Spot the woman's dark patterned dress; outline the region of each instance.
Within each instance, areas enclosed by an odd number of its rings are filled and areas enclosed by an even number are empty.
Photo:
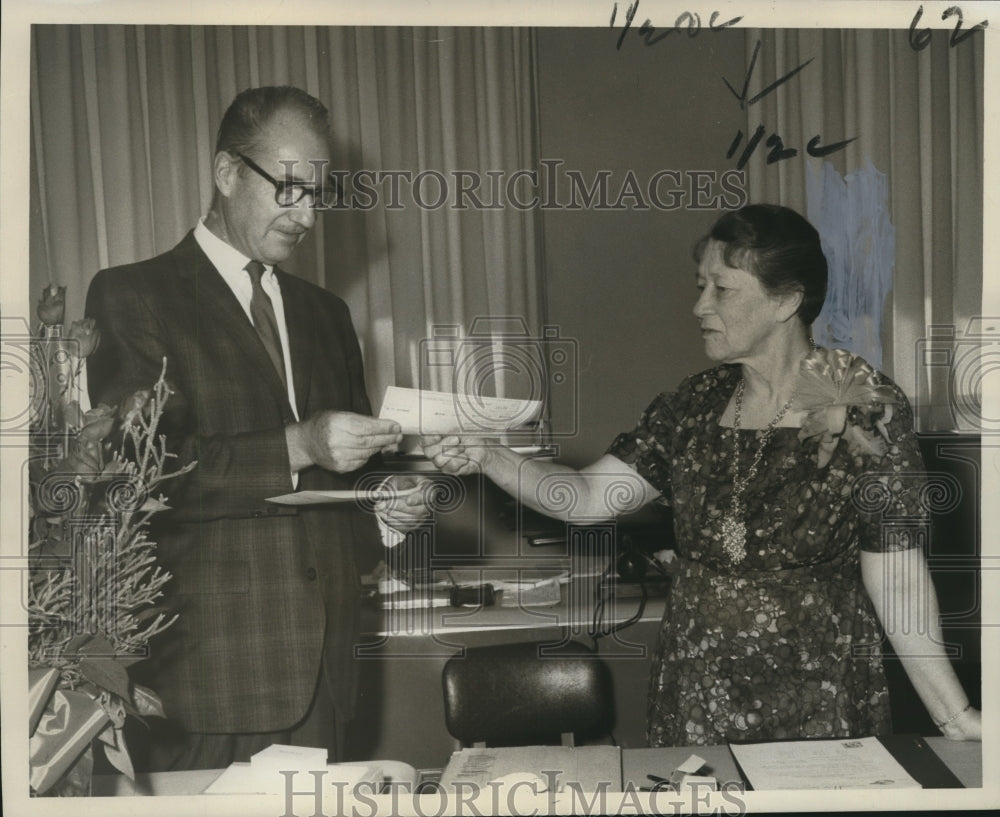
[[[724,553],[719,529],[732,492],[733,429],[718,424],[741,374],[738,366],[723,365],[686,379],[675,393],[657,396],[633,431],[618,436],[608,452],[634,467],[673,508],[678,558],[676,576],[653,659],[648,707],[648,739],[650,746],[722,744],[730,741],[884,734],[890,731],[888,692],[881,661],[881,629],[861,579],[859,552],[899,550],[920,544],[923,465],[912,429],[912,415],[906,398],[891,381],[898,401],[888,428],[891,444],[884,457],[851,454],[842,439],[824,469],[817,466],[818,436],[801,442],[796,428],[777,427],[765,450],[756,480],[745,489],[747,555],[736,567]],[[758,449],[759,432],[740,430],[741,461],[744,472]]]

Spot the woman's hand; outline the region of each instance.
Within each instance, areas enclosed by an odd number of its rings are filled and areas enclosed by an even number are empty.
[[[434,491],[433,481],[424,477],[393,475],[383,483],[382,489],[398,494],[389,498],[379,500],[374,506],[374,512],[383,523],[400,533],[404,533],[422,524],[432,514]]]
[[[982,741],[981,711],[973,708],[964,711],[952,721],[940,727],[942,733],[948,740],[963,741]]]
[[[425,436],[420,439],[424,453],[441,472],[461,476],[477,473],[481,470],[487,448],[485,441],[477,440],[475,444],[467,443],[460,436]]]

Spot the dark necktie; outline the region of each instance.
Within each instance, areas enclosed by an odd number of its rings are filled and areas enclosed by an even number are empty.
[[[265,269],[262,263],[252,259],[245,267],[250,276],[252,284],[252,295],[250,305],[250,312],[253,324],[286,389],[287,385],[283,354],[276,317],[271,300],[263,288],[261,281]]]

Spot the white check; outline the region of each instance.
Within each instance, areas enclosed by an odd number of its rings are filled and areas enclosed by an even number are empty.
[[[399,490],[387,487],[379,487],[370,489],[322,490],[305,490],[268,498],[265,501],[277,504],[293,506],[338,503],[375,503],[379,501],[403,498],[416,491],[416,486]]]
[[[540,415],[542,404],[540,400],[527,400],[429,391],[391,386],[387,388],[379,417],[399,422],[403,434],[474,434],[504,432],[535,421]]]

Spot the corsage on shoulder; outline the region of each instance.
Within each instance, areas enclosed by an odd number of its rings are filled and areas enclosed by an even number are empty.
[[[816,348],[802,362],[792,400],[792,410],[808,412],[799,434],[801,441],[821,434],[818,455],[818,465],[821,469],[828,464],[839,441],[844,438],[851,454],[885,455],[890,439],[885,425],[892,419],[893,405],[897,402],[892,387],[878,383],[876,371],[861,358],[846,350]]]

